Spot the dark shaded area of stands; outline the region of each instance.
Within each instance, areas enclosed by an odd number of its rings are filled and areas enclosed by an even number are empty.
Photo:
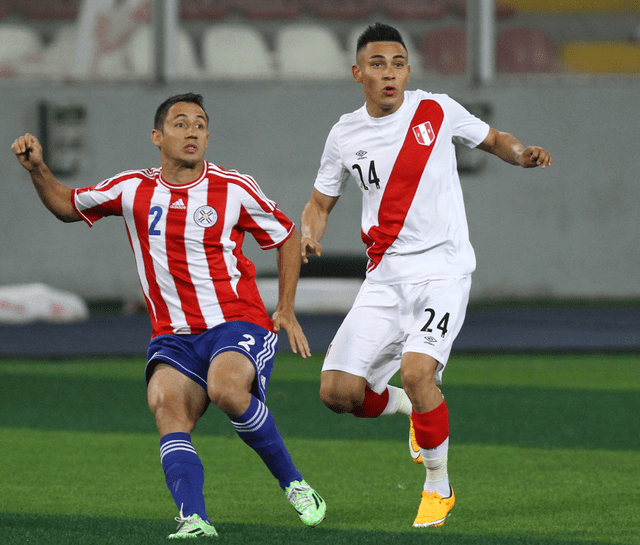
[[[542,305],[530,306],[469,308],[464,326],[453,348],[458,352],[543,352],[588,351],[597,352],[640,351],[640,306],[628,305],[575,305],[570,307]],[[94,313],[87,321],[69,324],[33,323],[21,325],[0,325],[0,357],[30,357],[59,358],[93,356],[145,355],[151,332],[148,316],[143,313],[128,314],[116,313]],[[344,316],[335,314],[300,314],[299,320],[314,351],[325,351]],[[290,350],[287,338],[285,333],[280,335],[280,351]]]

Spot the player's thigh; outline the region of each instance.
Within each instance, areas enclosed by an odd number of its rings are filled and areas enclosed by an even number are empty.
[[[384,391],[389,380],[399,370],[402,347],[403,335],[400,325],[397,292],[394,286],[364,283],[352,308],[343,321],[327,351],[322,370],[324,376],[329,371],[339,371],[358,377],[364,378],[371,388],[378,393]]]
[[[220,391],[222,383],[245,392],[248,382],[250,392],[264,403],[266,399],[266,393],[272,370],[278,343],[277,335],[273,332],[251,323],[240,321],[233,321],[221,324],[208,333],[200,335],[195,344],[196,351],[201,359],[206,359],[208,363],[207,380],[209,393],[212,389]]]
[[[208,387],[208,394],[211,401],[227,414],[238,415],[243,414],[247,409],[250,403],[252,394],[255,390],[256,371],[252,362],[242,353],[235,351],[226,351],[218,354],[211,362],[209,369],[207,381]]]
[[[438,362],[435,377],[436,384],[441,384],[442,373],[447,363],[453,344],[464,322],[471,283],[470,276],[430,281],[423,284],[404,287],[403,300],[405,310],[402,314],[402,327],[406,335],[402,354],[411,353],[426,354]]]
[[[156,418],[159,429],[165,433],[169,433],[173,431],[185,431],[187,427],[193,429],[197,421],[206,409],[209,401],[205,390],[197,383],[173,367],[165,363],[160,363],[155,366],[148,383],[147,393],[149,408]],[[167,431],[170,427],[172,431]]]

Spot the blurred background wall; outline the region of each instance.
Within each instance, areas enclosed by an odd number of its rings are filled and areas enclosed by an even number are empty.
[[[334,2],[186,1],[179,2],[178,74],[159,82],[153,71],[153,2],[105,2],[91,20],[92,58],[79,71],[78,41],[85,4],[68,0],[0,2],[0,154],[2,194],[0,201],[0,285],[41,282],[76,292],[88,299],[141,299],[141,294],[123,222],[116,218],[103,219],[90,229],[82,223],[67,225],[58,222],[40,203],[28,177],[9,150],[13,139],[27,131],[49,139],[50,161],[57,161],[59,179],[73,187],[92,185],[123,170],[159,165],[159,155],[149,138],[156,106],[171,94],[188,91],[202,92],[211,121],[208,160],[254,176],[266,192],[296,223],[309,196],[327,133],[340,116],[363,105],[362,88],[348,78],[355,36],[369,23],[378,19],[398,26],[405,34],[413,70],[410,87],[449,94],[498,129],[514,133],[526,144],[542,145],[554,155],[554,166],[544,171],[514,168],[477,150],[460,152],[459,161],[471,236],[479,260],[472,291],[473,300],[546,298],[632,299],[640,297],[640,187],[638,133],[640,122],[640,46],[637,41],[640,10],[637,2],[553,2],[496,2],[496,75],[488,85],[472,86],[466,74],[466,2]],[[335,208],[323,243],[326,256],[362,256],[365,250],[359,236],[360,193],[353,184]],[[263,276],[275,272],[275,253],[261,251],[248,239],[245,250]],[[3,30],[27,32],[3,42]],[[26,34],[35,40],[28,51]]]

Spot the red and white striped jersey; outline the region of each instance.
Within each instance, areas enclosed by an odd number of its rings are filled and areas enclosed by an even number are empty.
[[[475,256],[470,243],[462,192],[456,166],[454,140],[474,148],[485,139],[490,127],[446,95],[419,91],[405,91],[403,103],[396,112],[381,118],[372,118],[364,106],[354,112],[342,116],[328,136],[315,184],[317,190],[328,196],[339,196],[345,189],[349,179],[354,180],[363,192],[361,228],[369,259],[367,274],[370,281],[385,283],[419,283],[430,279],[451,277],[469,274],[475,269]]]
[[[245,232],[250,232],[263,250],[279,247],[291,234],[295,225],[263,193],[254,179],[234,171],[228,171],[206,161],[202,176],[190,184],[172,185],[163,180],[161,168],[123,172],[93,187],[73,190],[72,202],[76,211],[89,226],[102,217],[114,215],[124,217],[140,280],[151,318],[154,337],[165,334],[200,333],[226,321],[241,320],[251,322],[272,331],[273,324],[266,311],[255,282],[255,266],[241,253]]]

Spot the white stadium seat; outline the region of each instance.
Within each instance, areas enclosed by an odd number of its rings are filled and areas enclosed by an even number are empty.
[[[34,30],[26,26],[16,24],[0,23],[0,63],[17,61],[31,55],[41,52],[42,46],[38,33]]]
[[[153,43],[152,39],[153,31],[151,24],[142,24],[134,32],[121,49],[104,54],[98,59],[96,76],[108,79],[121,79],[132,78],[137,79],[153,77]],[[202,71],[198,64],[194,43],[186,31],[180,29],[176,43],[178,48],[177,69],[178,77],[195,80],[202,78]]]
[[[325,27],[319,25],[305,24],[296,24],[282,27],[276,36],[276,43],[275,52],[280,74],[285,78],[316,79],[344,79],[350,77],[349,64],[346,59],[345,54],[337,38],[332,31]]]
[[[208,79],[270,79],[275,77],[273,56],[259,31],[253,27],[244,25],[216,24],[206,29],[203,36],[202,51],[205,74]]]

